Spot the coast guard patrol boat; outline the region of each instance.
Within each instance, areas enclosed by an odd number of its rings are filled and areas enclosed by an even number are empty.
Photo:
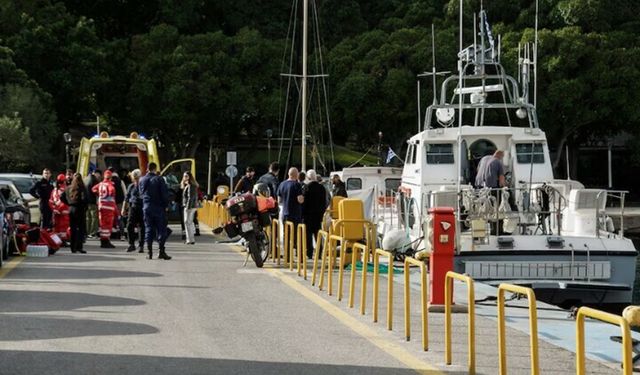
[[[431,207],[455,207],[457,220],[455,271],[468,274],[476,280],[495,285],[505,282],[534,287],[538,298],[550,303],[567,306],[583,304],[630,304],[636,272],[636,250],[631,240],[624,236],[622,221],[619,228],[614,228],[613,220],[605,214],[605,208],[613,202],[619,207],[622,220],[625,192],[586,188],[578,181],[554,179],[546,135],[539,127],[535,103],[535,86],[530,87],[531,75],[535,75],[536,52],[534,43],[519,47],[518,79],[508,75],[500,62],[500,39],[494,41],[487,19],[487,15],[483,10],[477,17],[479,32],[474,28],[474,43],[463,49],[461,37],[457,74],[445,75],[438,98],[436,91],[436,68],[427,74],[433,76],[434,102],[428,107],[419,133],[410,138],[402,177],[396,218],[412,240],[414,250],[431,248],[428,239],[431,230],[427,211]],[[503,150],[507,187],[499,189],[473,188],[478,160],[496,150]],[[389,229],[389,217],[384,217],[385,224],[381,222],[381,232]],[[529,90],[534,90],[533,104],[530,100]]]

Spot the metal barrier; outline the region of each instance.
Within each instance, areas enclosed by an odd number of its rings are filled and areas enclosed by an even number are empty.
[[[322,290],[324,285],[324,277],[325,265],[326,263],[327,274],[328,294],[332,296],[333,290],[333,264],[335,260],[334,251],[337,251],[337,244],[340,243],[341,245],[341,253],[345,251],[345,242],[343,238],[339,236],[335,235],[329,235],[329,240],[327,245],[323,248],[323,252],[321,266],[321,271],[319,285],[319,289]],[[341,257],[341,263],[344,258]]]
[[[427,295],[427,270],[424,262],[411,257],[406,257],[404,263],[404,300],[405,322],[405,332],[406,340],[410,342],[411,330],[410,326],[411,322],[410,313],[411,315],[410,299],[410,278],[409,269],[411,264],[420,267],[421,277],[421,300],[422,332],[422,342],[424,351],[428,351],[428,315],[427,306],[428,302]]]
[[[279,251],[279,227],[280,223],[278,219],[272,219],[271,234],[271,258],[274,263],[277,261],[278,266],[280,264]]]
[[[387,256],[389,264],[388,269],[388,285],[387,308],[387,326],[388,330],[392,330],[393,318],[393,265],[394,253],[383,250],[377,248],[373,254],[374,260],[373,289],[373,321],[375,324],[378,320],[379,293],[379,255]]]
[[[452,361],[451,336],[452,332],[451,325],[451,321],[453,289],[453,279],[458,280],[466,283],[468,296],[467,298],[468,310],[468,374],[475,375],[475,304],[474,281],[470,276],[448,271],[445,277],[445,361],[447,365],[451,365]]]
[[[328,244],[328,236],[329,236],[328,232],[324,230],[320,230],[317,235],[316,246],[314,250],[314,257],[312,275],[312,286],[315,286],[317,271],[318,260],[321,254],[324,255],[324,249]]]
[[[360,310],[362,315],[364,315],[364,308],[366,299],[367,267],[367,261],[369,258],[369,248],[365,244],[357,243],[352,244],[352,266],[350,278],[350,282],[348,306],[350,308],[354,307],[355,292],[356,274],[357,256],[361,251],[363,255],[362,277],[361,296],[361,306]]]
[[[504,297],[505,291],[509,291],[515,293],[523,294],[527,296],[529,304],[530,342],[531,364],[531,375],[539,375],[538,341],[537,326],[536,298],[533,289],[525,287],[509,284],[500,284],[498,288],[498,331],[499,353],[499,375],[506,375],[506,349],[505,334],[506,330],[505,325],[505,302]]]
[[[284,264],[289,266],[290,271],[293,271],[293,263],[295,232],[295,224],[290,221],[285,221],[284,225],[283,242],[283,250]]]
[[[298,252],[297,265],[297,275],[301,276],[302,269],[304,269],[303,274],[304,280],[308,279],[307,278],[307,232],[306,225],[301,223],[297,227],[297,248]]]
[[[622,334],[622,349],[623,353],[622,372],[625,375],[631,375],[633,372],[632,349],[632,341],[629,324],[623,317],[591,308],[587,307],[582,307],[577,311],[576,326],[576,371],[577,375],[585,375],[585,334],[584,330],[585,322],[585,317],[588,317],[613,324],[617,325],[621,328]]]

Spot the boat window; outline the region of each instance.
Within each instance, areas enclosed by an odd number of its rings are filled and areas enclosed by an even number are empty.
[[[388,178],[386,179],[385,180],[385,191],[389,192],[390,191],[397,192],[401,184],[401,179],[393,178]]]
[[[407,164],[415,164],[415,145],[409,145],[407,149],[407,153],[406,160],[405,158]]]
[[[362,179],[358,178],[348,178],[346,182],[346,189],[347,191],[352,190],[358,190],[362,189]]]
[[[427,164],[454,164],[453,144],[426,144],[426,156]]]
[[[544,155],[543,148],[542,144],[537,144],[526,143],[522,144],[516,144],[516,148],[517,162],[523,164],[529,164],[533,163],[536,164],[540,164],[544,163]]]
[[[412,148],[413,150],[412,155],[411,164],[416,164],[417,162],[417,145],[413,145]]]

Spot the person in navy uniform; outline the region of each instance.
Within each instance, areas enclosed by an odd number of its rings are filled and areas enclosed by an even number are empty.
[[[41,227],[47,229],[51,229],[53,225],[53,213],[49,205],[49,201],[54,188],[50,180],[51,176],[51,171],[47,168],[45,168],[42,173],[43,178],[34,184],[34,185],[30,190],[30,194],[39,200],[39,207],[41,215]]]
[[[165,243],[167,236],[166,226],[167,224],[166,212],[169,202],[169,191],[163,178],[157,174],[157,165],[151,162],[148,167],[148,173],[140,179],[139,188],[143,203],[143,213],[145,229],[145,237],[148,249],[148,259],[153,259],[153,241],[155,236],[159,246],[159,259],[169,260],[172,258],[166,254],[165,247]]]

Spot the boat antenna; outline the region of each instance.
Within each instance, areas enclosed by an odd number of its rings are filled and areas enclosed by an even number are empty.
[[[444,76],[452,72],[449,71],[444,71],[438,72],[436,68],[435,51],[435,28],[433,23],[431,26],[432,55],[432,68],[431,72],[425,72],[418,75],[417,88],[418,86],[418,111],[419,113],[418,118],[419,122],[418,127],[418,132],[422,131],[421,130],[421,120],[420,97],[420,78],[430,76],[432,76],[432,80],[433,100],[432,105],[438,105],[437,84],[437,76]]]
[[[537,102],[537,63],[538,41],[538,29],[539,7],[539,0],[536,0],[535,5],[535,33],[534,40],[535,38],[534,45],[533,71],[534,79],[534,94],[533,103],[536,108]]]
[[[458,63],[458,86],[461,94],[458,97],[459,104],[458,123],[458,134],[457,138],[458,150],[458,158],[454,159],[457,161],[456,169],[457,191],[460,191],[460,174],[461,162],[460,158],[462,154],[461,151],[462,141],[461,136],[463,108],[463,101],[464,95],[462,95],[463,77],[463,69],[462,54],[459,54]],[[459,51],[463,51],[463,0],[459,0]],[[460,203],[457,204],[458,210],[458,219],[460,216]]]

